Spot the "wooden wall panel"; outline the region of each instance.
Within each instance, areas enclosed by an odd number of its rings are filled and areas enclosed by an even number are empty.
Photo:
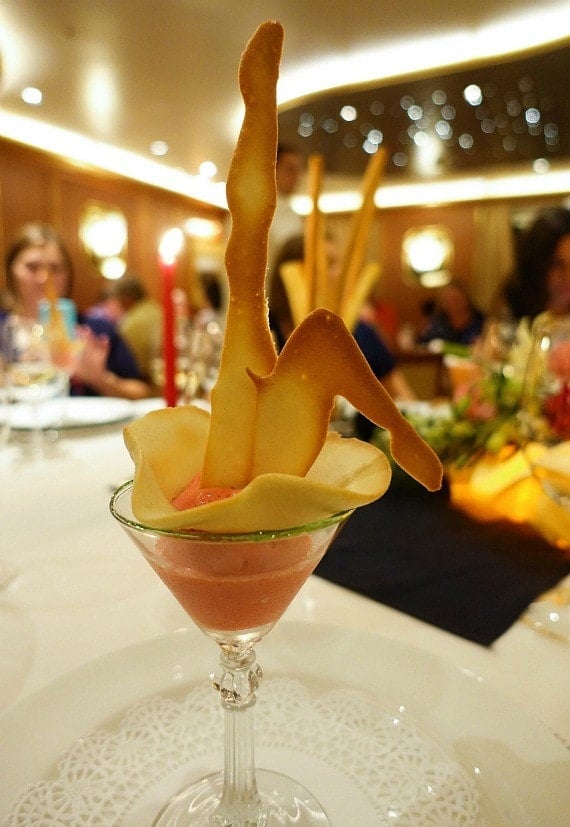
[[[227,221],[227,212],[178,195],[124,178],[71,164],[57,157],[0,139],[0,240],[2,257],[18,229],[28,221],[40,221],[52,224],[61,234],[69,250],[75,270],[72,295],[81,311],[96,301],[106,283],[82,249],[79,238],[79,222],[83,211],[88,204],[95,201],[120,209],[125,214],[128,226],[127,264],[145,283],[151,295],[160,299],[161,287],[157,259],[158,246],[163,233],[173,226],[179,226],[190,217],[197,216]],[[190,246],[180,256],[177,271],[177,284],[191,294],[194,274]],[[6,286],[3,266],[0,291]]]
[[[81,248],[78,233],[81,212],[90,201],[98,201],[122,209],[128,222],[128,265],[144,282],[152,296],[160,298],[161,288],[157,262],[159,240],[165,231],[194,215],[222,219],[228,230],[229,220],[226,212],[165,191],[110,174],[75,165],[60,158],[0,139],[0,241],[2,256],[16,230],[26,221],[41,220],[50,223],[61,233],[69,248],[76,272],[73,296],[81,310],[98,299],[105,282]],[[401,261],[402,238],[409,228],[441,223],[451,232],[455,248],[453,274],[475,294],[473,248],[479,242],[473,203],[453,205],[400,208],[381,210],[368,242],[368,259],[379,261],[382,271],[379,294],[395,308],[400,321],[420,325],[420,304],[434,293],[405,280]],[[178,261],[177,283],[191,298],[194,275],[193,249],[189,243]],[[340,214],[327,217],[327,227],[343,247],[353,216]],[[531,210],[562,201],[556,198],[505,202],[514,210],[523,206]],[[4,287],[3,267],[0,290]],[[491,272],[485,276],[492,279],[496,276]],[[220,261],[224,253],[218,249]]]
[[[382,266],[381,294],[385,300],[395,305],[401,322],[408,322],[417,327],[421,321],[420,305],[427,298],[433,297],[433,291],[409,280],[405,275],[401,257],[402,242],[406,232],[410,229],[434,225],[443,225],[451,235],[455,250],[452,271],[454,277],[465,284],[469,292],[471,286],[472,270],[473,223],[473,208],[471,204],[457,204],[444,206],[405,208],[381,211],[379,219],[380,227],[380,259]]]

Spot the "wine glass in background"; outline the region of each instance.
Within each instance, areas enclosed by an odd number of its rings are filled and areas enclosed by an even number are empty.
[[[523,386],[520,415],[520,427],[522,450],[534,478],[540,486],[534,518],[543,533],[564,553],[570,556],[570,316],[553,316],[545,314],[535,321],[532,332],[531,345]],[[560,584],[529,607],[526,618],[534,628],[570,640],[570,589]]]
[[[43,456],[46,447],[43,412],[45,403],[58,397],[66,397],[69,389],[69,376],[67,371],[52,361],[49,343],[44,334],[44,327],[39,323],[12,315],[3,325],[0,332],[0,341],[5,377],[5,390],[8,406],[8,418],[11,422],[16,409],[22,414],[24,423],[29,424],[30,440],[25,447],[31,456]]]
[[[220,663],[212,684],[219,693],[225,719],[225,747],[224,770],[190,782],[189,786],[168,802],[153,824],[157,827],[208,827],[212,825],[244,827],[327,826],[330,822],[316,798],[298,781],[282,774],[265,770],[256,772],[254,761],[253,710],[262,673],[253,648],[275,625],[323,556],[349,512],[332,516],[311,525],[284,530],[254,532],[250,534],[213,534],[206,531],[158,530],[139,524],[131,509],[132,483],[127,483],[115,492],[111,501],[111,511],[151,566],[200,629],[220,647]]]
[[[183,403],[189,403],[196,399],[209,400],[211,391],[216,382],[218,373],[223,341],[223,328],[216,319],[212,319],[203,324],[192,324],[188,329],[185,353],[185,377],[182,398]]]
[[[6,384],[6,374],[3,355],[0,350],[0,449],[7,443],[10,433],[10,425]],[[0,590],[13,578],[13,572],[10,566],[0,558]]]

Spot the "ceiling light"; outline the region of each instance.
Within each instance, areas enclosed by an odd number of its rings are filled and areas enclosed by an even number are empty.
[[[534,172],[539,174],[543,174],[549,171],[550,167],[550,164],[548,160],[544,158],[537,158],[533,163],[532,167]]]
[[[150,151],[152,155],[159,157],[164,156],[168,153],[169,149],[169,145],[164,141],[160,140],[156,140],[150,144]]]
[[[119,103],[116,80],[111,68],[105,64],[90,65],[83,80],[83,89],[82,100],[87,116],[99,135],[103,132],[110,132],[117,112]]]
[[[215,163],[211,161],[205,161],[200,164],[199,169],[199,175],[207,179],[212,179],[218,173],[218,169]]]
[[[346,105],[341,108],[340,115],[344,121],[350,122],[356,120],[357,116],[357,111],[354,106]]]
[[[463,96],[467,103],[472,106],[476,106],[482,103],[483,97],[482,92],[479,86],[475,84],[469,84],[463,91]]]
[[[378,150],[378,144],[372,142],[367,138],[362,145],[363,150],[368,154],[371,155],[375,154]]]
[[[23,89],[21,93],[21,99],[27,104],[36,106],[41,104],[43,99],[43,94],[41,90],[35,87],[30,86]]]
[[[465,150],[473,149],[474,144],[474,140],[472,135],[468,133],[463,133],[458,137],[458,142],[461,148]]]
[[[376,47],[299,63],[293,69],[281,72],[278,88],[278,101],[281,105],[327,90],[389,79],[414,72],[425,72],[443,66],[450,67],[490,57],[495,58],[560,41],[567,29],[568,2],[561,2],[547,10],[539,3],[531,10],[499,18],[496,22],[472,29],[456,30],[444,34],[414,39],[412,49],[407,39],[383,43]]]
[[[532,107],[527,110],[525,114],[525,118],[528,124],[535,124],[539,123],[541,119],[541,115],[539,109]]]

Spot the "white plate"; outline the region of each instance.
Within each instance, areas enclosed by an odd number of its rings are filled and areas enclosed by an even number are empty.
[[[122,399],[102,397],[67,397],[51,399],[43,403],[38,413],[39,424],[44,428],[54,428],[61,429],[99,426],[124,421],[133,417],[136,413],[132,402]],[[34,414],[29,404],[16,403],[7,407],[7,413],[11,427],[16,430],[28,430],[33,427],[35,420]]]
[[[378,636],[317,624],[281,623],[256,650],[268,680],[260,689],[258,707],[258,761],[287,772],[286,761],[327,808],[334,827],[372,827],[382,822],[375,808],[383,797],[391,801],[412,793],[416,775],[423,772],[424,752],[431,752],[434,786],[451,800],[446,812],[410,812],[389,820],[390,824],[495,827],[538,825],[564,827],[570,808],[570,754],[556,738],[534,720],[483,684],[482,680],[419,649]],[[86,665],[20,703],[0,719],[0,821],[10,826],[37,823],[37,812],[48,818],[41,823],[120,825],[126,827],[148,823],[159,802],[186,781],[184,767],[174,770],[164,784],[156,785],[157,769],[152,763],[153,750],[164,761],[164,744],[185,725],[192,744],[216,743],[212,756],[201,753],[193,759],[197,768],[207,772],[221,765],[217,734],[209,732],[218,722],[218,705],[207,679],[216,658],[215,646],[199,632],[182,630],[120,651]],[[140,782],[136,769],[139,752],[150,761],[149,776],[138,798],[115,819],[103,805],[101,795],[109,802]],[[287,723],[268,734],[269,712],[285,708]],[[17,797],[26,802],[18,820],[2,821]],[[73,821],[90,793],[89,821]],[[387,720],[393,732],[390,754],[383,742]],[[72,821],[53,816],[59,801]],[[426,783],[423,799],[437,798]],[[93,777],[86,793],[82,788],[90,769]],[[50,811],[36,809],[43,795]],[[466,808],[454,808],[460,792]],[[392,763],[400,761],[398,773],[390,775]],[[34,784],[33,793],[21,797],[28,784]],[[294,676],[292,685],[279,676]],[[170,750],[179,758],[179,743]],[[190,704],[181,700],[190,690]],[[58,767],[58,758],[67,751],[67,756]],[[294,699],[288,710],[287,693]],[[428,808],[438,803],[423,800]]]

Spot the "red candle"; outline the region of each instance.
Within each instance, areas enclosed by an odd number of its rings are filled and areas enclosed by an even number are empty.
[[[176,367],[175,337],[174,324],[174,311],[172,295],[176,265],[176,258],[181,249],[183,238],[182,231],[178,228],[174,228],[165,234],[161,242],[159,250],[159,265],[162,278],[163,316],[163,349],[164,387],[164,399],[168,407],[175,407],[177,400],[175,377]]]

